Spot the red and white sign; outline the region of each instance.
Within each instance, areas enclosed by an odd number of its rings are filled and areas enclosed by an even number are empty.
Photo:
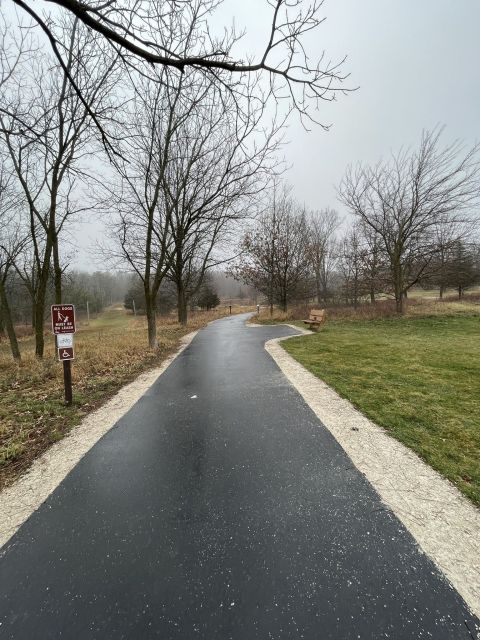
[[[61,305],[56,304],[51,306],[52,326],[52,331],[55,335],[64,334],[71,334],[75,333],[75,310],[74,305],[67,304]]]
[[[61,361],[70,360],[74,360],[74,348],[72,347],[65,347],[63,348],[59,348],[58,351],[58,359]]]

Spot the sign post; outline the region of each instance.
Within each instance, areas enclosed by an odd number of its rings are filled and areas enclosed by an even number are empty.
[[[65,395],[65,404],[70,405],[73,400],[71,366],[71,362],[74,358],[74,354],[73,335],[76,331],[75,322],[75,309],[73,305],[69,304],[56,304],[51,306],[52,326],[52,331],[55,336],[58,359],[63,362],[64,383]]]

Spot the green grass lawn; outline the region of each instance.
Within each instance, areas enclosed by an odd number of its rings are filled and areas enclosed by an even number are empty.
[[[418,453],[424,460],[450,480],[476,504],[480,505],[480,315],[417,317],[363,321],[331,321],[319,334],[295,338],[283,343],[284,348],[308,369],[353,403],[361,412],[383,427],[393,436]]]

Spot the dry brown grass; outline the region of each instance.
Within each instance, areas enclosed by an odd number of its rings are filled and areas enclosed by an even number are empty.
[[[6,342],[0,343],[0,489],[10,483],[31,464],[34,459],[54,442],[62,437],[89,412],[96,408],[142,372],[159,365],[162,360],[178,348],[181,337],[192,331],[203,327],[209,322],[228,314],[228,308],[223,307],[207,312],[193,312],[186,327],[180,326],[174,317],[158,318],[159,349],[155,351],[148,349],[145,317],[133,317],[118,305],[109,309],[88,325],[81,325],[75,337],[76,360],[73,365],[74,402],[72,407],[65,407],[63,400],[63,368],[55,359],[53,335],[48,338],[44,361],[35,359],[33,336],[20,338],[22,360],[20,364],[13,363]],[[233,307],[231,311],[237,313],[252,310],[244,307]]]
[[[467,294],[460,300],[454,296],[449,296],[441,299],[414,297],[406,300],[406,317],[454,315],[468,315],[480,313],[480,294]],[[395,307],[395,302],[391,300],[380,300],[373,304],[366,303],[359,305],[356,310],[352,307],[340,305],[327,307],[327,320],[373,320],[398,316]],[[266,324],[283,322],[298,323],[309,317],[310,310],[323,307],[317,303],[312,304],[295,306],[285,312],[275,308],[272,317],[268,308],[262,308],[259,316],[255,316],[252,321]]]

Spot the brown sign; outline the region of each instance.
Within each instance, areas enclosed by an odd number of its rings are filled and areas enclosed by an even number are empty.
[[[71,334],[75,333],[75,310],[74,305],[66,304],[60,305],[56,304],[51,306],[52,326],[52,330],[55,335],[64,334]]]
[[[65,347],[63,348],[59,348],[58,351],[58,359],[61,361],[70,360],[74,360],[74,348],[72,347]]]

